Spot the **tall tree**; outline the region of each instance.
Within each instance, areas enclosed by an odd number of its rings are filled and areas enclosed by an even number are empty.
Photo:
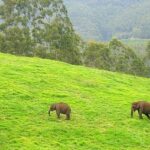
[[[89,42],[86,49],[84,53],[84,58],[85,56],[84,62],[86,66],[94,67],[102,69],[106,69],[109,70],[110,66],[110,61],[109,54],[110,52],[107,45],[102,43],[90,42]]]
[[[27,11],[28,10],[24,9],[27,4],[27,0],[22,0],[24,1],[18,0],[2,0],[2,3],[0,7],[0,19],[2,23],[0,24],[0,28],[1,32],[3,35],[4,45],[5,45],[1,51],[2,51],[15,54],[23,55],[27,55],[30,53],[32,53],[32,49],[33,43],[30,34],[30,29],[28,25]]]
[[[73,29],[72,25],[68,17],[67,11],[64,5],[62,0],[6,0],[2,0],[1,6],[0,17],[2,21],[0,25],[1,32],[4,36],[2,37],[6,40],[5,47],[6,51],[12,53],[29,55],[40,56],[40,57],[56,59],[75,64],[80,64],[79,55],[79,48],[78,50],[79,38],[75,33]]]
[[[145,68],[144,63],[141,59],[137,57],[133,50],[131,48],[127,47],[119,41],[116,39],[112,39],[114,40],[110,41],[109,45],[110,53],[111,62],[111,66],[110,70],[115,71],[120,71],[125,73],[129,73],[137,75],[145,75]]]
[[[93,42],[88,43],[87,47],[84,53],[84,63],[86,66],[95,67],[100,69],[104,69],[112,71],[116,71],[126,73],[137,75],[141,75],[143,76],[147,75],[146,68],[143,61],[137,57],[133,50],[132,49],[127,47],[119,41],[117,39],[113,39],[109,44],[105,44],[101,43]]]
[[[146,53],[148,59],[150,60],[150,41],[149,41],[147,46],[146,51],[147,55]]]
[[[150,77],[150,41],[149,41],[147,46],[146,49],[146,55],[144,59],[145,66],[147,67],[147,76]]]

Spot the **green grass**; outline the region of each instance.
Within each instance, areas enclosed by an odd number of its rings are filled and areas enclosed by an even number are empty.
[[[132,120],[130,117],[130,103],[139,99],[150,100],[150,79],[132,76],[118,73],[114,73],[106,71],[86,68],[79,66],[75,66],[59,62],[34,58],[18,57],[5,54],[0,54],[0,150],[150,150],[150,121],[144,116],[144,120],[138,120],[137,112]],[[59,101],[68,103],[72,109],[71,121],[66,121],[63,115],[60,120],[57,119],[54,111],[50,117],[48,115],[48,108],[50,103],[57,102],[61,102]]]

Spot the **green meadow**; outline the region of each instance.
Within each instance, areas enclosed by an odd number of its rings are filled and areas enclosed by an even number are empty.
[[[150,121],[144,116],[144,120],[139,120],[137,112],[134,115],[133,119],[130,118],[130,109],[132,101],[141,100],[146,100],[150,101],[150,79],[101,70],[87,68],[82,66],[76,66],[60,62],[37,58],[19,57],[0,53],[0,150],[150,150]],[[50,118],[48,115],[48,111],[49,105],[54,102],[67,102],[72,108],[71,120],[69,121],[65,120],[65,116],[61,114],[61,119],[57,120],[55,112],[52,112]]]

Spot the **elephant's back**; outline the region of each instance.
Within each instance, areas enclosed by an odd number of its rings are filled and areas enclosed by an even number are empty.
[[[150,102],[147,102],[143,103],[143,111],[146,113],[150,113]]]
[[[71,112],[71,109],[69,105],[65,103],[61,102],[60,104],[59,102],[59,108],[61,112],[62,113]]]

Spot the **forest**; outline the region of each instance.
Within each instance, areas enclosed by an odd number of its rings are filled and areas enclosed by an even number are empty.
[[[95,68],[126,73],[136,75],[148,77],[150,76],[150,43],[149,41],[144,49],[145,53],[142,57],[135,52],[134,49],[125,44],[118,39],[114,38],[108,42],[100,42],[91,40],[87,41],[83,39],[81,35],[76,32],[72,23],[69,17],[67,9],[62,0],[55,0],[51,1],[47,0],[33,0],[29,2],[28,0],[1,0],[0,7],[0,52],[26,56],[33,57],[38,57],[57,60],[77,65],[82,65]],[[99,3],[97,2],[90,1],[86,4],[94,4]]]
[[[137,38],[146,39],[150,39],[150,10],[149,12],[150,5],[150,1],[148,0],[75,0],[77,1],[71,0],[64,0],[68,10],[70,18],[74,25],[76,30],[81,34],[84,39],[104,40],[103,41],[109,40],[114,37],[121,39]]]

